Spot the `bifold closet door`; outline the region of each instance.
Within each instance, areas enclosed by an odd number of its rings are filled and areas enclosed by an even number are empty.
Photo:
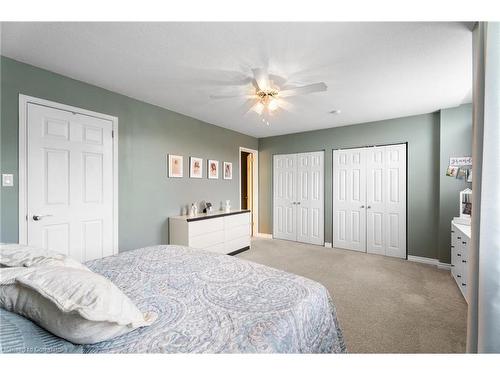
[[[295,206],[297,217],[297,241],[311,244],[324,245],[324,166],[323,167],[324,152],[314,152],[310,153],[302,153],[297,155],[297,191]]]
[[[348,150],[334,150],[333,155],[333,246],[346,249],[366,252],[366,214],[365,210],[366,194],[366,172],[365,149],[350,149]]]
[[[290,154],[288,155],[275,155],[273,162],[273,224],[273,237],[279,239],[296,240],[297,236],[296,231],[296,216],[295,209],[297,177],[297,154]]]
[[[333,243],[335,247],[402,258],[406,258],[406,144],[342,150],[334,150],[333,155]]]
[[[367,215],[366,250],[370,253],[385,255],[402,258],[406,258],[406,144],[370,148],[366,148],[366,211]]]
[[[324,152],[317,152],[282,155],[275,155],[273,162],[273,238],[284,239],[320,245],[324,245]]]

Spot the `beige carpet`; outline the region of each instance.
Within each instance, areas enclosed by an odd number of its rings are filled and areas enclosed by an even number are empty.
[[[253,239],[251,249],[236,256],[310,278],[319,282],[326,286],[334,300],[349,353],[461,353],[465,352],[467,306],[449,271],[440,270],[435,267],[393,258],[285,241],[262,239]]]

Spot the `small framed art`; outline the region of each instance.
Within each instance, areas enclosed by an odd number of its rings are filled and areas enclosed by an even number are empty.
[[[190,157],[190,178],[202,178],[203,171],[202,168],[203,159],[201,158],[194,157]]]
[[[208,178],[211,179],[218,179],[218,175],[219,171],[218,172],[219,162],[215,160],[208,160]]]
[[[232,163],[230,162],[225,162],[223,163],[224,171],[223,178],[226,180],[231,180],[232,178]]]
[[[182,178],[183,176],[183,156],[169,154],[168,157],[168,175],[169,177]]]

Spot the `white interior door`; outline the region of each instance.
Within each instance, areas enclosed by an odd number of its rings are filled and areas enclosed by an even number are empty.
[[[296,199],[297,169],[297,154],[290,154],[288,155],[275,155],[273,162],[273,237],[278,239],[297,240],[296,223],[296,207],[295,203]]]
[[[113,125],[111,121],[29,103],[27,109],[27,234],[28,244],[49,249],[66,254],[80,261],[84,261],[113,254],[113,152],[112,129]]]
[[[320,152],[302,153],[297,155],[297,192],[295,206],[296,204],[297,224],[297,241],[307,243],[322,245],[324,244],[324,166],[324,152]]]
[[[366,190],[367,202],[367,252],[395,257],[406,258],[406,144],[370,148],[366,149],[367,186]]]
[[[333,150],[333,246],[335,247],[359,251],[366,252],[366,162],[365,149],[351,149],[347,150]]]

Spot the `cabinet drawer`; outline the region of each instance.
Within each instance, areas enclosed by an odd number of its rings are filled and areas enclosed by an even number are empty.
[[[247,225],[242,225],[228,229],[226,227],[226,240],[232,240],[238,238],[247,236],[248,238],[250,235],[250,228],[249,224],[245,224]]]
[[[224,231],[217,231],[215,232],[209,233],[201,235],[194,237],[190,237],[189,242],[189,246],[195,248],[203,249],[217,244],[224,243],[225,237]]]
[[[243,237],[229,241],[226,242],[226,253],[228,253],[241,249],[245,247],[250,246],[250,238],[248,235],[247,237]]]
[[[219,231],[224,229],[224,217],[208,219],[190,222],[188,223],[189,227],[189,237],[193,237],[212,232]]]
[[[225,223],[225,227],[228,228],[239,226],[250,223],[250,213],[242,213],[244,214],[239,214],[226,216],[224,217]]]

